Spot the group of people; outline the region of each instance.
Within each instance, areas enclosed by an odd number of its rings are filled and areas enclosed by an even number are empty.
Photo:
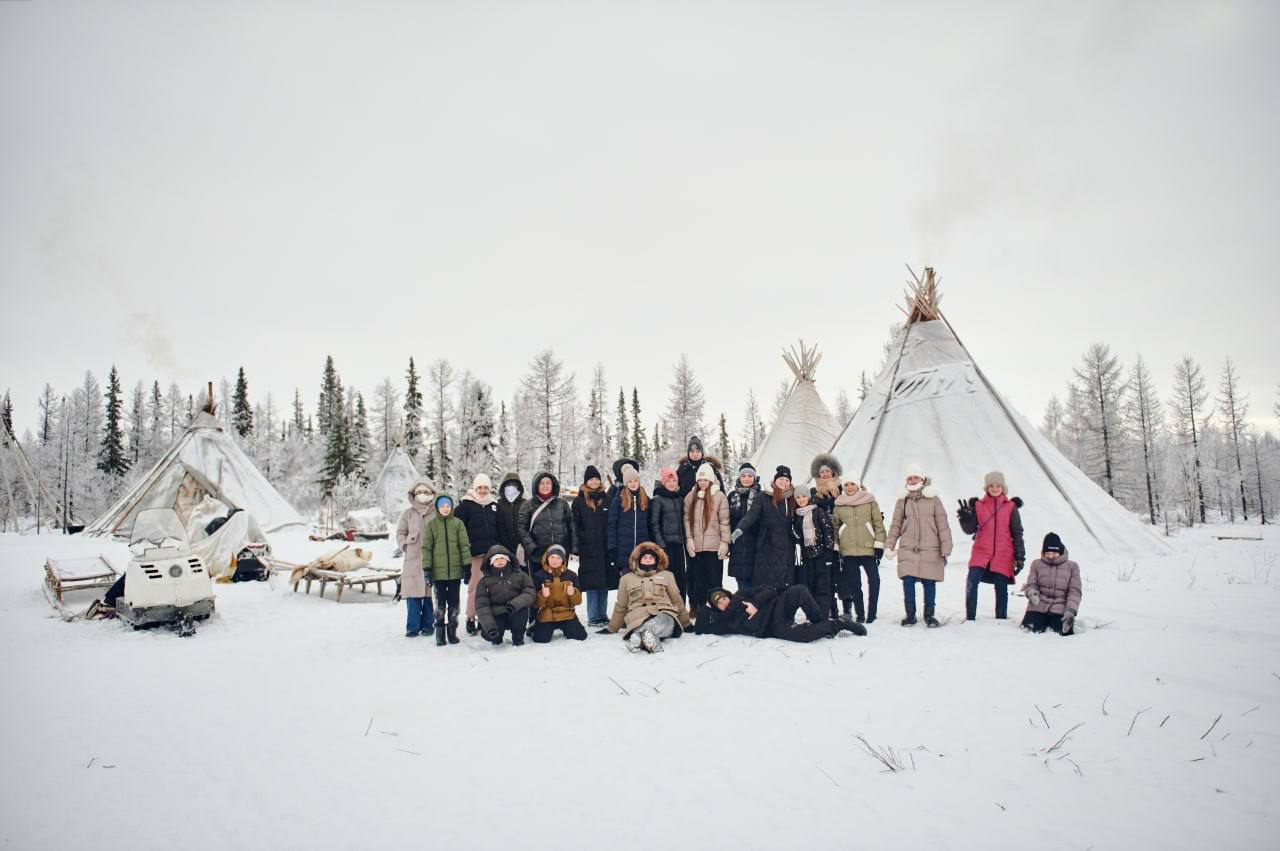
[[[459,620],[465,620],[465,633],[496,643],[548,642],[558,630],[568,639],[585,640],[590,626],[602,634],[622,633],[631,649],[658,652],[662,641],[690,629],[699,634],[740,634],[805,642],[846,632],[862,636],[877,617],[882,559],[895,559],[904,597],[903,627],[918,624],[916,586],[922,585],[924,624],[937,628],[936,593],[953,546],[949,518],[924,469],[908,467],[888,525],[876,497],[857,480],[843,479],[839,461],[827,454],[816,456],[810,466],[811,488],[795,488],[790,468],[778,466],[766,491],[751,463],[741,464],[733,488],[725,489],[722,462],[708,455],[696,436],[674,467],[661,468],[650,492],[642,484],[639,462],[625,457],[614,462],[608,487],[596,466],[588,466],[573,502],[562,497],[558,479],[547,471],[534,476],[528,496],[518,475],[508,473],[495,491],[488,475],[478,475],[458,505],[425,479],[416,482],[396,531],[405,558],[400,591],[407,604],[406,636],[434,633],[437,646],[459,643]],[[1020,499],[1008,496],[1002,473],[987,474],[982,495],[960,501],[957,517],[962,530],[973,538],[965,591],[967,619],[975,620],[980,586],[994,585],[996,618],[1007,618],[1008,589],[1022,571],[1025,555]],[[1050,531],[1027,575],[1025,629],[1071,635],[1081,599],[1080,571],[1059,537]],[[724,589],[725,560],[738,591]],[[587,624],[580,622],[576,609],[586,599]],[[465,614],[460,611],[463,585],[468,589]],[[612,613],[607,612],[609,593],[617,592]],[[577,556],[577,572],[569,568],[570,556]]]

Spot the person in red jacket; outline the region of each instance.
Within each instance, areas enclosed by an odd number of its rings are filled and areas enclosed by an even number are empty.
[[[1023,529],[1019,511],[1023,503],[1021,499],[1007,496],[1005,478],[1001,472],[993,471],[984,476],[984,497],[961,500],[957,515],[962,530],[973,537],[973,542],[966,585],[966,618],[971,621],[976,620],[978,590],[981,583],[992,583],[995,588],[995,618],[1007,619],[1008,588],[1023,567],[1025,556]]]

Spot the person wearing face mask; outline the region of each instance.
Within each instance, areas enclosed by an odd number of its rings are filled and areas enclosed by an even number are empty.
[[[422,549],[423,569],[431,578],[436,597],[436,613],[435,636],[437,646],[459,643],[457,631],[461,581],[471,564],[471,549],[465,525],[453,513],[453,498],[443,494],[436,497],[435,503],[436,515],[427,522],[423,534]]]
[[[695,487],[698,472],[703,463],[709,464],[721,493],[725,490],[722,476],[723,464],[718,458],[705,455],[703,445],[699,438],[695,436],[689,439],[686,454],[680,458],[677,464],[677,473],[680,485],[680,494],[682,498],[686,497]]]
[[[472,556],[469,570],[462,580],[468,589],[466,619],[466,631],[468,635],[477,635],[475,599],[478,581],[481,577],[485,556],[490,547],[498,543],[498,504],[493,495],[491,481],[487,475],[481,473],[475,477],[472,485],[459,504],[456,514],[466,527]]]
[[[673,577],[667,569],[666,555],[655,543],[645,542],[636,547],[629,557],[629,571],[621,579],[613,613],[608,625],[601,630],[600,634],[623,632],[623,637],[631,651],[661,652],[663,639],[677,638],[691,625],[688,612],[681,598]]]
[[[762,506],[759,524],[759,536],[753,573],[752,586],[786,586],[796,583],[796,543],[793,537],[792,523],[796,515],[796,503],[790,468],[781,465],[776,468],[771,494],[766,497]]]
[[[924,585],[924,616],[927,627],[935,628],[941,625],[935,616],[936,584],[944,580],[944,570],[953,545],[947,514],[930,481],[918,465],[913,464],[908,467],[905,487],[895,505],[892,523],[887,536],[885,556],[891,559],[897,557],[899,578],[903,581],[905,615],[901,625],[911,626],[917,623],[915,585],[918,580]]]
[[[739,469],[737,485],[727,496],[732,530],[730,540],[729,575],[734,578],[739,589],[751,587],[753,580],[760,518],[764,501],[756,470],[750,462],[744,462]]]
[[[618,571],[612,566],[608,548],[608,504],[599,470],[593,465],[589,465],[584,474],[584,481],[572,506],[572,512],[578,549],[579,582],[587,600],[588,625],[593,627],[605,625],[608,620],[608,593],[617,588]]]
[[[519,514],[525,500],[525,490],[518,474],[513,472],[505,475],[498,488],[498,543],[508,550],[517,563],[521,563],[519,523]]]
[[[697,472],[696,486],[685,498],[684,529],[687,553],[689,557],[689,606],[696,612],[704,605],[711,590],[720,587],[723,577],[723,560],[728,555],[730,532],[728,504],[716,481],[712,465],[704,463]]]
[[[688,600],[687,571],[684,525],[684,502],[679,491],[678,473],[672,467],[663,467],[659,479],[655,484],[653,497],[650,501],[649,526],[654,543],[661,547],[668,557],[668,568],[676,579],[682,599]]]
[[[1069,558],[1065,545],[1056,533],[1050,532],[1044,538],[1041,558],[1033,561],[1023,588],[1028,604],[1021,626],[1033,632],[1053,631],[1064,636],[1074,634],[1074,624],[1082,598],[1082,584],[1079,566]]]
[[[410,506],[402,512],[397,526],[396,539],[403,556],[400,593],[405,600],[407,609],[406,637],[414,637],[432,630],[434,618],[433,607],[429,589],[430,582],[423,569],[422,554],[422,541],[424,526],[434,515],[435,487],[429,479],[420,478],[409,491]]]
[[[1007,619],[1008,589],[1022,569],[1025,557],[1025,548],[1020,510],[1024,502],[1018,497],[1008,498],[1004,475],[994,470],[984,477],[984,494],[982,498],[972,497],[967,501],[961,500],[957,515],[962,530],[974,538],[966,583],[966,617],[970,622],[976,619],[979,587],[981,583],[993,584],[995,592],[995,618]]]
[[[614,570],[620,573],[620,566],[625,566],[630,554],[638,544],[652,540],[649,527],[649,498],[641,483],[638,470],[630,465],[623,465],[622,472],[623,486],[613,498],[608,509],[608,550]]]

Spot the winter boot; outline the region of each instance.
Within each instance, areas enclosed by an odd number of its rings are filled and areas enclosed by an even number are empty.
[[[869,596],[869,599],[867,609],[867,614],[865,623],[870,624],[875,622],[877,615],[878,596]]]
[[[457,644],[460,640],[457,634],[457,625],[456,621],[450,621],[447,627],[447,640],[449,644]]]
[[[845,631],[849,632],[856,636],[863,636],[867,635],[867,630],[865,626],[858,622],[840,621],[837,624],[839,629]]]
[[[933,606],[926,606],[924,612],[924,616],[927,627],[934,628],[941,626],[940,622],[935,618],[934,613],[935,610]]]
[[[518,631],[512,630],[511,637],[513,647],[514,646],[522,646],[525,642],[525,630]]]
[[[650,653],[655,653],[663,651],[661,640],[650,631],[641,631],[640,644],[643,649]]]
[[[478,632],[477,620],[470,618],[466,620],[465,625],[466,633],[470,636],[475,636]]]
[[[901,622],[901,626],[912,626],[917,623],[916,614],[916,607],[914,602],[906,603],[906,616]]]
[[[634,632],[627,638],[626,643],[629,651],[633,652],[637,652],[641,650],[641,637],[638,632]]]
[[[435,627],[436,646],[446,646],[446,628],[444,624],[440,624]]]

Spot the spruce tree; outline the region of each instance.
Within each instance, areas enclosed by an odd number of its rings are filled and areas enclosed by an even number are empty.
[[[619,457],[624,458],[632,458],[632,448],[630,431],[627,422],[625,391],[620,386],[618,396],[615,431],[617,438],[617,446]]]
[[[732,459],[732,444],[730,440],[727,428],[726,415],[722,412],[719,417],[718,426],[718,437],[717,450],[722,463],[726,465],[726,470]]]
[[[123,428],[123,403],[119,377],[114,364],[109,371],[108,387],[105,395],[106,403],[104,432],[99,452],[98,469],[115,476],[122,476],[129,471],[130,463],[125,450]]]
[[[367,468],[369,454],[370,434],[366,407],[361,393],[357,392],[355,398],[355,408],[351,433],[351,463],[350,470],[362,484],[367,484],[369,480]]]
[[[304,408],[299,389],[295,387],[295,396],[293,406],[293,419],[292,421],[294,432],[300,436],[306,431],[306,423],[304,419]]]
[[[232,423],[235,431],[241,437],[248,437],[253,431],[253,411],[248,398],[248,386],[243,365],[238,370],[233,396]]]
[[[633,457],[642,466],[648,458],[646,435],[642,424],[641,409],[637,388],[633,387],[631,413],[632,429],[632,447]]]
[[[344,395],[342,385],[332,356],[327,356],[322,378],[322,385],[317,408],[317,425],[322,436],[327,436],[329,430],[332,426],[343,418]]]
[[[0,402],[0,418],[6,431],[13,436],[13,408],[11,400],[10,392],[6,391],[1,404]]]
[[[404,448],[411,458],[416,460],[422,444],[423,397],[419,385],[420,377],[415,366],[414,360],[411,356],[406,374],[407,388],[404,403]]]

